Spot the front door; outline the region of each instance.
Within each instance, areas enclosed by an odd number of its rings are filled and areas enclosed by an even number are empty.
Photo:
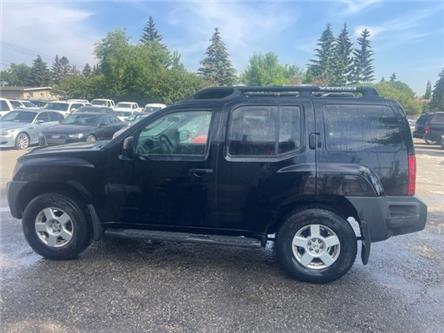
[[[128,222],[148,225],[165,226],[202,227],[209,223],[209,214],[215,201],[215,166],[212,149],[210,149],[210,131],[212,116],[212,112],[208,110],[182,110],[180,111],[171,111],[157,118],[144,127],[135,137],[135,156],[134,161],[133,184],[139,191],[133,191],[133,201],[130,205],[137,209],[129,210],[125,216]]]

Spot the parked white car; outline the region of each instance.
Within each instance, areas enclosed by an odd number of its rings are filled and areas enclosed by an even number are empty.
[[[66,101],[71,102],[77,102],[81,103],[90,104],[88,100],[84,99],[69,99]]]
[[[135,113],[137,113],[141,112],[141,109],[137,103],[133,102],[119,102],[114,109],[114,110],[117,114],[118,118],[123,121],[127,121],[133,117]]]
[[[56,111],[62,113],[65,117],[69,114],[88,104],[89,103],[79,102],[58,101],[53,101],[55,102],[48,102],[44,107],[45,110]]]
[[[9,112],[14,110],[14,108],[12,104],[9,100],[4,98],[0,98],[0,117],[2,117],[8,113]]]
[[[110,99],[94,99],[91,101],[91,105],[96,106],[106,107],[113,108],[114,110],[115,105],[114,101]]]
[[[11,104],[13,105],[14,109],[39,109],[39,107],[35,105],[31,102],[26,100],[10,100]]]
[[[148,103],[150,104],[146,104],[143,110],[143,112],[149,113],[153,113],[162,109],[166,107],[166,105],[161,103]]]

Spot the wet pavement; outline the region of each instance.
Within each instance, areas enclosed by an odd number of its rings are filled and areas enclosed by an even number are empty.
[[[12,218],[7,209],[3,189],[0,195],[0,252],[1,332],[297,332],[444,332],[444,201],[444,151],[423,145],[417,145],[418,176],[417,193],[429,206],[429,218],[427,227],[423,232],[392,238],[384,242],[373,244],[369,265],[365,266],[358,259],[349,273],[341,279],[328,285],[313,285],[292,280],[280,270],[271,246],[264,249],[244,249],[198,245],[121,240],[108,238],[94,244],[76,261],[48,261],[35,254],[25,242],[19,221]],[[3,166],[5,159],[5,152],[0,152]]]

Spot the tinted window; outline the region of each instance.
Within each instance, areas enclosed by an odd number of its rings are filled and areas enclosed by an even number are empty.
[[[93,126],[97,126],[100,119],[99,115],[94,114],[80,113],[73,113],[63,120],[61,123],[69,125]]]
[[[64,117],[60,114],[55,112],[51,112],[49,113],[50,119],[50,121],[61,121],[63,118]]]
[[[69,104],[67,103],[59,103],[56,102],[52,103],[48,103],[45,107],[46,109],[62,111],[67,111],[69,106]]]
[[[399,145],[401,141],[400,125],[392,109],[382,106],[366,106],[348,105],[344,106],[336,105],[334,106],[327,106],[324,111],[325,134],[326,138],[327,149],[334,151],[357,151],[381,148],[386,148],[390,146]]]
[[[83,108],[83,104],[72,104],[71,109],[71,110],[75,110],[73,109],[77,110],[81,108],[82,106]]]
[[[41,112],[43,113],[39,113],[39,115],[37,117],[37,121],[45,122],[49,122],[50,121],[49,114],[46,112]]]
[[[8,103],[7,105],[6,101],[2,100],[0,100],[0,111],[10,111],[9,108]]]
[[[136,153],[143,155],[204,155],[206,150],[209,129],[211,118],[211,112],[205,111],[196,111],[192,112],[180,112],[166,115],[145,127],[140,134],[136,147]]]
[[[433,116],[433,120],[431,121],[436,122],[444,122],[444,113],[442,114],[437,114]]]
[[[278,108],[273,106],[249,106],[239,108],[233,111],[231,116],[229,136],[229,154],[237,156],[272,156],[296,150],[301,146],[301,111],[299,107],[291,106]]]

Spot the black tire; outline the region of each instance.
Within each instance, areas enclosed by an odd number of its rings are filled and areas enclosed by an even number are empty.
[[[21,150],[26,149],[29,147],[30,143],[30,138],[28,134],[24,132],[22,132],[18,134],[15,140],[15,148]]]
[[[67,260],[75,258],[90,245],[92,238],[92,232],[91,227],[82,209],[83,205],[75,200],[65,195],[54,193],[50,193],[37,196],[26,206],[23,216],[22,224],[25,237],[29,244],[36,253],[48,259],[59,260]],[[39,237],[35,228],[36,219],[39,212],[48,207],[53,207],[61,209],[69,215],[73,227],[72,238],[68,243],[60,247],[51,247],[45,244]]]
[[[279,230],[276,239],[276,249],[278,258],[284,270],[293,277],[299,280],[312,283],[325,283],[333,281],[341,277],[349,271],[355,260],[357,252],[357,241],[356,236],[351,226],[345,219],[329,210],[316,208],[311,208],[296,212],[289,216]],[[333,231],[339,239],[340,249],[338,256],[334,262],[329,266],[325,268],[310,268],[303,265],[297,260],[292,248],[292,244],[293,238],[298,231],[311,224],[317,224],[325,226]]]

